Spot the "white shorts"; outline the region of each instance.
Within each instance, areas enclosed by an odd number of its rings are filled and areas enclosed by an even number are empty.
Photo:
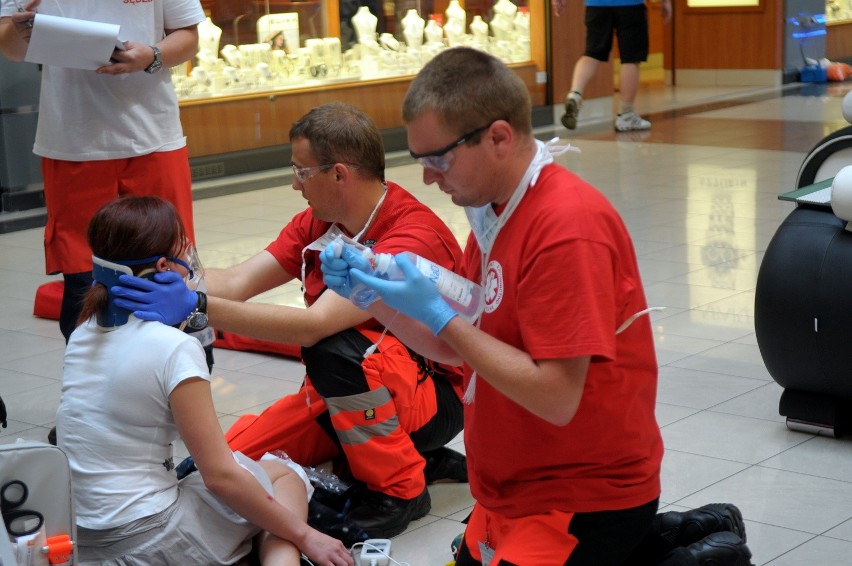
[[[223,565],[234,563],[251,551],[251,539],[262,530],[250,523],[216,498],[205,486],[200,473],[191,473],[178,483],[178,499],[164,511],[113,529],[93,530],[78,527],[78,554],[80,566],[149,566],[181,563],[188,564]],[[236,451],[234,455],[236,461],[253,475],[270,495],[274,495],[271,482],[261,465]],[[292,468],[309,485],[305,472],[297,464],[269,455]]]

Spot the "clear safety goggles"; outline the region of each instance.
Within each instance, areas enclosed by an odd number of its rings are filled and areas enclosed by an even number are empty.
[[[192,290],[196,290],[204,279],[204,269],[202,265],[195,245],[191,242],[187,242],[183,251],[181,258],[164,255],[159,255],[133,260],[112,260],[112,263],[128,266],[141,265],[150,263],[154,263],[162,257],[181,266],[188,271],[185,279],[188,288]]]
[[[291,165],[294,177],[299,183],[303,185],[317,173],[321,171],[326,171],[335,165],[333,164],[327,164],[310,167],[299,167],[294,164]]]
[[[409,151],[411,157],[418,161],[425,168],[434,170],[440,173],[446,173],[454,162],[454,156],[452,150],[470,141],[476,136],[490,128],[497,120],[494,120],[488,124],[465,134],[450,144],[440,149],[431,152],[421,153],[417,153]]]

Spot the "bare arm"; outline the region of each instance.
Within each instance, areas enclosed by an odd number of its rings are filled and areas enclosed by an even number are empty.
[[[483,332],[459,317],[454,317],[438,335],[450,346],[476,371],[479,379],[484,379],[504,395],[534,414],[558,427],[568,424],[574,416],[581,400],[590,360],[588,356],[567,359],[547,360],[534,360],[526,353]]]
[[[326,292],[309,308],[259,303],[245,303],[223,299],[208,295],[208,312],[210,324],[219,329],[259,339],[309,346],[331,335],[369,320],[371,316],[332,292]]]
[[[249,472],[236,463],[221,431],[214,408],[209,382],[200,378],[186,380],[176,387],[168,398],[180,433],[197,466],[207,488],[231,508],[253,524],[303,550],[310,546],[315,559],[334,559],[334,564],[351,564],[351,560],[344,558],[345,550],[340,542],[328,537],[321,536],[308,526],[305,520],[276,501]]]
[[[433,360],[457,366],[463,361],[469,364],[478,374],[478,379],[485,379],[500,392],[540,418],[559,426],[567,424],[573,417],[580,403],[590,360],[588,356],[568,359],[548,360],[533,360],[528,354],[489,335],[457,316],[449,322],[436,338],[424,324],[400,314],[394,318],[395,311],[383,303],[377,302],[370,306],[370,311],[376,318],[389,326],[394,335],[415,351]]]
[[[265,250],[245,261],[228,269],[207,270],[205,275],[208,297],[208,313],[211,325],[219,329],[259,339],[309,346],[331,335],[369,320],[372,315],[357,308],[349,301],[331,292],[326,292],[309,308],[294,307],[259,303],[243,303],[248,299],[293,279],[270,253]]]
[[[664,23],[667,24],[671,21],[672,15],[673,14],[671,0],[662,0],[661,9],[661,15],[662,13]]]
[[[19,62],[24,60],[32,30],[32,21],[35,16],[35,11],[41,0],[33,0],[23,5],[24,11],[0,19],[0,51],[9,61]]]
[[[428,359],[448,365],[455,366],[461,365],[464,360],[447,342],[436,336],[422,323],[397,312],[379,300],[370,306],[369,313],[383,324],[401,341],[407,346]]]
[[[164,69],[175,66],[192,58],[196,54],[198,47],[198,36],[197,25],[173,30],[167,30],[164,38],[155,45],[160,50]],[[125,41],[125,51],[114,51],[113,57],[118,63],[107,65],[98,69],[97,72],[103,74],[122,74],[143,71],[154,61],[154,53],[150,46],[144,43],[133,41]]]

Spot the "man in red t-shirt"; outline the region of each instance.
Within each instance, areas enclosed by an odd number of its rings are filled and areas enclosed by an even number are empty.
[[[690,512],[657,514],[663,442],[654,416],[658,372],[648,309],[632,243],[620,216],[599,191],[553,162],[553,149],[532,137],[528,88],[511,70],[491,55],[470,48],[454,48],[437,55],[415,78],[402,106],[411,155],[424,166],[424,182],[436,184],[466,211],[472,230],[465,250],[464,275],[483,284],[485,305],[481,318],[472,325],[456,315],[429,281],[403,255],[395,258],[406,277],[404,281],[385,281],[367,274],[363,259],[345,249],[340,259],[325,251],[321,256],[327,286],[340,293],[347,285],[366,284],[384,298],[368,309],[408,345],[448,364],[465,363],[465,442],[474,504],[456,566],[655,564],[666,555],[667,564],[750,563],[740,512],[731,504],[712,504]]]
[[[269,450],[281,449],[299,464],[313,466],[342,455],[353,478],[367,487],[356,494],[349,517],[372,538],[388,538],[403,532],[410,522],[427,514],[431,507],[426,482],[442,479],[468,480],[463,456],[443,446],[462,430],[461,369],[437,364],[410,351],[390,334],[380,338],[381,326],[372,317],[335,293],[326,293],[318,256],[330,239],[341,233],[378,252],[393,253],[410,250],[454,271],[460,268],[462,251],[451,231],[431,210],[398,185],[384,181],[384,149],[374,121],[354,107],[336,103],[315,108],[291,126],[293,186],[310,203],[308,208],[294,217],[266,249],[229,269],[208,269],[205,274],[209,323],[218,329],[257,339],[300,345],[307,376],[301,392],[281,399],[259,415],[243,415],[226,434],[230,447],[256,459]],[[244,302],[294,279],[301,279],[307,308]],[[158,301],[129,287],[116,288],[117,304],[136,312],[136,316],[157,319],[157,314],[143,312]],[[197,296],[175,287],[178,296],[188,296],[184,307],[160,319],[178,322],[196,305]],[[133,279],[127,284],[153,293],[169,286]],[[375,353],[365,354],[375,344]]]

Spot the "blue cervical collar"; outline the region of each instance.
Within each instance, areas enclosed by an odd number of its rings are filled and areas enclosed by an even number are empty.
[[[92,273],[94,281],[104,285],[108,292],[108,305],[106,311],[97,315],[97,322],[98,326],[109,329],[123,325],[127,323],[131,311],[119,307],[114,304],[114,297],[110,291],[111,287],[119,284],[118,277],[123,274],[133,275],[132,270],[127,266],[105,260],[96,256],[92,256],[93,262],[93,268]]]

